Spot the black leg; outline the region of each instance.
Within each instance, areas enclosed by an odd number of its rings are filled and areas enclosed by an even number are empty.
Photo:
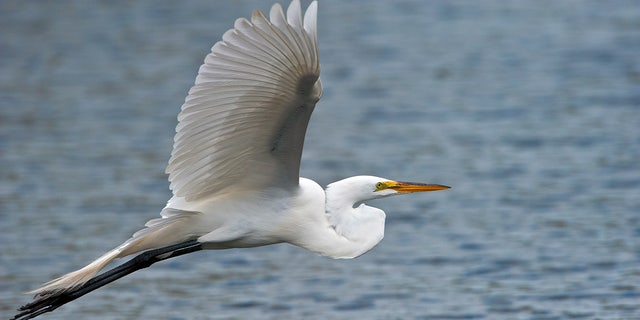
[[[19,313],[11,320],[22,320],[31,319],[44,313],[52,311],[59,307],[84,295],[103,286],[138,270],[148,267],[157,262],[189,253],[202,250],[201,243],[195,240],[185,242],[162,248],[146,251],[123,264],[106,272],[96,276],[88,281],[84,284],[76,288],[56,294],[40,297],[36,296],[34,301],[23,306],[18,309]]]

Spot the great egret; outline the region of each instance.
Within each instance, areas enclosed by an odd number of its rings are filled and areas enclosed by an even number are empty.
[[[251,247],[286,242],[332,258],[354,258],[367,252],[383,239],[385,214],[382,210],[365,205],[364,201],[400,194],[448,189],[444,185],[400,182],[373,176],[355,176],[330,184],[325,191],[314,181],[299,177],[299,168],[305,133],[310,116],[322,92],[316,30],[317,2],[312,2],[303,17],[299,1],[293,0],[285,14],[279,3],[272,6],[268,20],[261,11],[254,11],[250,21],[242,18],[211,48],[179,113],[173,149],[167,170],[173,196],[161,212],[161,218],[151,220],[128,240],[84,267],[53,280],[30,292],[35,295],[34,301],[20,308],[15,319],[28,319],[50,311],[89,292],[158,261],[203,249],[217,249]],[[115,259],[146,251],[120,266],[97,276],[98,272]]]

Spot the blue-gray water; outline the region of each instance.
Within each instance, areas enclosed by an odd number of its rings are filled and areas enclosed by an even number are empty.
[[[366,255],[354,260],[330,260],[285,244],[254,249],[201,252],[154,265],[54,311],[47,319],[302,319],[640,319],[640,4],[636,1],[447,1],[355,2],[322,0],[319,11],[320,50],[325,93],[312,118],[303,155],[302,174],[323,184],[355,174],[374,174],[390,178],[435,182],[453,186],[452,190],[387,199],[371,203],[388,211],[385,241]],[[5,318],[30,297],[19,294],[53,277],[78,268],[119,243],[157,214],[170,194],[163,170],[170,153],[177,112],[205,54],[237,17],[250,15],[253,8],[268,9],[265,1],[10,1],[0,3],[0,312]]]

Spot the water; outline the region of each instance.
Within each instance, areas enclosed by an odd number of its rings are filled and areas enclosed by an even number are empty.
[[[50,314],[47,319],[89,318],[222,319],[640,319],[640,79],[640,7],[636,1],[415,1],[385,3],[322,1],[319,14],[320,45],[325,93],[310,123],[301,173],[324,184],[354,174],[374,174],[391,178],[436,182],[454,186],[450,191],[386,199],[372,203],[388,212],[386,238],[375,250],[355,260],[330,260],[287,245],[194,254],[159,264],[99,290]],[[29,298],[20,294],[46,280],[84,265],[120,242],[159,212],[169,195],[164,168],[170,152],[176,114],[206,52],[237,17],[248,16],[253,8],[268,9],[263,1],[103,2],[4,1],[0,6],[0,310],[5,318]]]

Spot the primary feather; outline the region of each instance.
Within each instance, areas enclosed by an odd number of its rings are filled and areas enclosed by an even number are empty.
[[[234,28],[225,33],[222,41],[215,44],[200,69],[193,88],[189,92],[181,111],[174,141],[174,147],[167,170],[174,195],[185,198],[190,201],[224,192],[230,188],[259,188],[276,183],[283,186],[294,186],[298,183],[300,159],[307,123],[322,90],[319,78],[320,68],[318,55],[316,22],[317,4],[313,2],[307,10],[303,24],[299,2],[295,1],[289,6],[286,17],[280,5],[276,4],[271,8],[269,21],[260,11],[254,11],[250,21],[243,18],[236,20]]]

